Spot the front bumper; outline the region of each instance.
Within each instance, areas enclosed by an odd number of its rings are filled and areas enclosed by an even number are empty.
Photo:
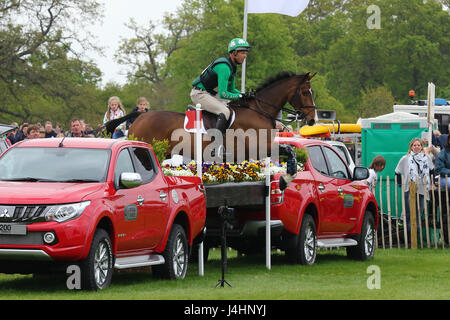
[[[82,259],[85,252],[85,246],[88,240],[89,216],[82,214],[79,218],[69,221],[61,223],[53,222],[46,222],[30,224],[27,225],[27,231],[25,235],[0,235],[0,262],[17,260],[22,261],[73,261]],[[47,232],[52,232],[55,236],[55,240],[49,244],[45,243],[44,236]]]
[[[0,260],[14,260],[37,261],[50,261],[54,260],[45,252],[46,251],[40,250],[14,249],[0,249]]]

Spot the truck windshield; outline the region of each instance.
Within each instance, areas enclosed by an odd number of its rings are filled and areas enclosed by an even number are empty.
[[[101,182],[106,181],[107,172],[110,156],[110,151],[101,149],[63,148],[12,148],[0,158],[0,180],[7,181],[29,181],[33,182],[37,181],[56,182]]]

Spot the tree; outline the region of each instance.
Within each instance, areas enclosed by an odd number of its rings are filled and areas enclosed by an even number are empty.
[[[439,98],[443,98],[447,100],[448,101],[450,101],[450,84],[446,87],[437,87],[436,90],[436,97]]]
[[[347,122],[352,120],[352,117],[349,117],[342,102],[341,102],[331,94],[329,89],[327,87],[327,79],[325,76],[317,75],[312,79],[312,85],[314,92],[314,98],[317,109],[322,110],[334,110],[338,119],[343,122]]]
[[[334,96],[339,98],[350,110],[356,106],[360,97],[361,90],[365,90],[382,85],[385,67],[385,48],[383,42],[375,36],[370,35],[361,37],[351,34],[337,41],[330,49],[327,56],[327,76],[328,80],[327,85]]]
[[[292,35],[293,41],[291,45],[295,51],[297,63],[304,68],[318,73],[324,75],[327,73],[326,59],[328,51],[333,44],[345,35],[347,26],[346,18],[343,14],[339,13],[324,17],[319,21],[311,22],[306,19],[299,18],[288,22]]]
[[[395,100],[391,92],[386,87],[382,86],[375,89],[372,89],[362,92],[362,98],[360,103],[358,106],[358,118],[370,118],[393,112],[393,107]]]
[[[198,1],[204,10],[201,14],[197,15],[202,28],[191,34],[182,41],[182,46],[167,61],[171,76],[170,80],[171,86],[176,87],[177,97],[177,106],[183,107],[190,102],[189,95],[192,81],[214,60],[220,57],[227,56],[227,47],[232,38],[242,37],[244,6],[244,0],[233,0],[227,1],[223,0],[207,1]],[[253,14],[248,16],[248,40],[252,46],[247,59],[246,90],[257,87],[265,78],[283,70],[302,71],[298,67],[291,44],[293,40],[287,24],[282,19],[293,19],[289,17],[273,14],[267,14],[261,15]],[[241,67],[236,78],[236,87],[241,90]]]
[[[19,121],[40,120],[41,114],[53,115],[52,106],[57,106],[69,115],[75,113],[79,105],[75,106],[70,104],[76,96],[93,91],[89,86],[95,85],[99,81],[100,73],[92,64],[81,60],[82,52],[89,47],[96,48],[90,34],[85,32],[85,38],[79,31],[90,21],[99,16],[99,4],[94,0],[42,0],[38,1],[26,0],[0,0],[0,67],[2,71],[0,75],[0,120],[7,122],[14,120]],[[39,106],[48,107],[48,111],[42,110]],[[80,89],[84,84],[88,87]]]
[[[200,29],[201,24],[198,18],[202,11],[202,1],[192,0],[184,0],[182,6],[177,10],[175,14],[166,14],[160,22],[148,21],[147,26],[139,26],[132,18],[126,26],[134,32],[134,37],[122,40],[115,56],[118,63],[127,66],[129,70],[127,74],[131,88],[139,88],[147,86],[146,95],[154,109],[165,109],[176,106],[174,87],[167,83],[167,79],[172,76],[168,68],[167,62],[177,50],[181,48],[190,34]]]
[[[425,2],[417,0],[410,1],[406,7],[401,1],[395,0],[388,6],[382,6],[382,12],[389,17],[383,20],[383,34],[386,39],[387,55],[386,63],[390,68],[385,74],[385,83],[391,89],[396,100],[407,102],[407,92],[413,88],[419,94],[427,94],[427,82],[433,82],[438,86],[447,86],[450,78],[450,72],[448,67],[450,63],[450,42],[448,36],[450,29],[450,15],[442,9],[441,4],[437,1],[429,1]]]
[[[134,32],[134,37],[130,39],[123,39],[115,57],[118,63],[129,67],[128,76],[129,79],[144,79],[153,84],[162,84],[168,75],[165,65],[166,60],[178,49],[181,39],[189,34],[193,28],[189,25],[188,21],[182,18],[174,18],[173,15],[167,15],[163,20],[163,24],[166,28],[169,34],[156,33],[157,27],[155,23],[149,20],[147,27],[140,27],[133,18],[126,26]]]
[[[326,54],[326,69],[328,81],[327,85],[333,95],[346,105],[346,110],[350,110],[355,116],[362,97],[361,92],[369,92],[381,86],[386,86],[392,93],[396,101],[402,102],[407,100],[407,92],[414,88],[418,94],[426,91],[427,83],[431,81],[440,86],[447,86],[449,82],[449,53],[450,43],[447,35],[450,30],[450,17],[447,12],[443,11],[441,4],[436,1],[429,1],[425,3],[420,0],[409,1],[407,7],[402,0],[380,0],[372,2],[380,7],[381,29],[369,29],[366,24],[369,15],[366,4],[348,2],[346,15],[347,19],[346,32],[332,44]]]

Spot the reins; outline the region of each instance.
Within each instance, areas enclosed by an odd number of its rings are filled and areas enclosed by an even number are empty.
[[[274,109],[281,111],[283,111],[291,115],[295,115],[297,117],[293,120],[287,122],[290,123],[294,121],[296,121],[298,116],[301,116],[300,120],[302,120],[306,119],[308,115],[312,112],[316,110],[316,106],[308,106],[308,108],[312,108],[314,110],[311,110],[307,113],[304,112],[299,110],[294,110],[283,107],[280,107],[271,103],[265,101],[257,97],[255,92],[255,94],[254,99],[256,103],[257,110],[253,109],[249,107],[249,109],[254,111],[260,114],[269,119],[273,122],[278,121],[282,121],[286,122],[288,120],[283,120],[273,117],[270,113],[266,111],[261,107],[260,102]],[[297,87],[296,92],[294,92],[298,94],[300,102],[301,102],[300,91],[300,87]],[[300,107],[305,109],[305,106]]]

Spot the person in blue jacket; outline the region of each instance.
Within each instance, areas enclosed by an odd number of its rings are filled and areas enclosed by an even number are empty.
[[[441,187],[446,187],[446,184],[449,188],[450,186],[450,134],[449,136],[448,134],[447,139],[445,146],[440,152],[436,158],[435,165],[435,170],[436,174],[440,175],[440,181]],[[446,175],[447,177],[447,182],[446,179]]]

